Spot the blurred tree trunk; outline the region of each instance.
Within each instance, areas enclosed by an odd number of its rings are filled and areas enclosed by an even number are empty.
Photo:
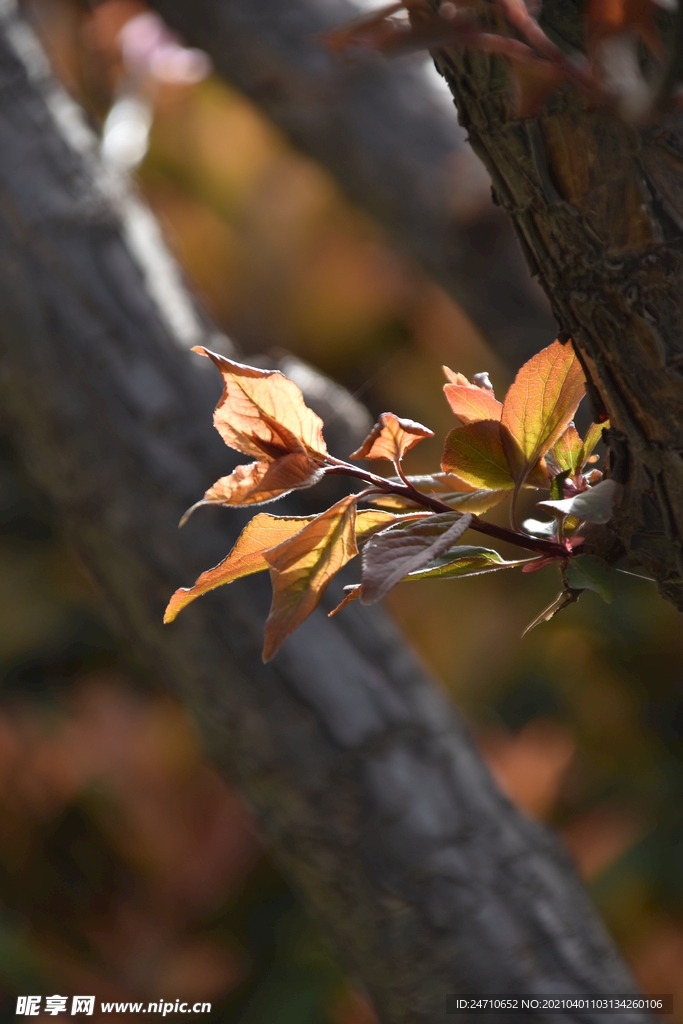
[[[348,196],[369,211],[397,243],[449,292],[508,365],[517,366],[555,337],[556,325],[540,288],[529,277],[506,217],[489,202],[490,183],[471,151],[447,98],[431,87],[424,72],[425,53],[389,63],[374,54],[348,61],[330,55],[319,35],[358,15],[358,9],[346,0],[152,0],[151,5],[188,41],[210,53],[217,71],[251,100],[302,150],[328,169]]]
[[[640,128],[605,112],[587,110],[571,92],[556,95],[538,117],[518,120],[512,108],[505,64],[482,55],[448,52],[436,53],[437,66],[446,77],[474,149],[492,175],[496,200],[510,215],[530,267],[545,289],[562,330],[573,339],[592,385],[593,405],[604,408],[611,422],[610,442],[614,476],[627,486],[614,526],[625,550],[657,579],[661,593],[683,611],[683,111],[666,114]],[[576,47],[582,36],[582,5],[572,0],[545,0],[542,23],[561,45]]]
[[[546,831],[517,812],[493,785],[462,722],[414,660],[382,613],[356,607],[330,621],[322,607],[289,641],[271,665],[263,666],[259,654],[270,587],[260,576],[203,598],[170,629],[160,623],[169,593],[224,556],[245,521],[245,514],[208,514],[177,534],[178,517],[207,485],[231,468],[231,457],[210,424],[219,386],[209,365],[187,353],[191,343],[222,344],[186,293],[150,214],[103,162],[79,112],[54,82],[31,32],[4,0],[0,17],[0,409],[26,463],[63,515],[66,530],[120,626],[165,683],[194,709],[211,752],[246,795],[276,858],[333,940],[342,961],[363,980],[385,1022],[442,1021],[448,992],[619,993],[633,987],[564,853]],[[599,1017],[577,1011],[564,1019],[598,1022]]]

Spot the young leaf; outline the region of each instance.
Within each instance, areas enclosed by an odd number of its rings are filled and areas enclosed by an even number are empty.
[[[171,598],[164,616],[164,623],[171,623],[183,608],[200,596],[216,588],[248,575],[269,569],[264,555],[265,551],[298,533],[314,517],[278,517],[265,513],[260,513],[249,522],[240,535],[229,555],[217,566],[201,574],[192,588],[179,588]]]
[[[581,458],[581,468],[591,455],[595,447],[602,438],[603,429],[609,429],[610,425],[609,420],[599,424],[593,423],[589,429],[584,440]]]
[[[557,613],[578,600],[579,594],[571,590],[564,590],[525,628],[521,636],[523,638],[533,629],[539,624],[550,621]]]
[[[555,514],[570,515],[581,521],[585,521],[597,524],[606,524],[612,516],[613,503],[620,486],[611,479],[606,479],[585,491],[571,498],[538,502],[538,507],[546,509]]]
[[[585,390],[585,379],[580,365],[571,346],[556,341],[527,362],[518,373],[505,399],[501,420],[501,440],[515,484],[518,489],[537,462],[555,443],[563,433],[572,419]]]
[[[522,528],[528,533],[533,536],[552,539],[556,538],[558,534],[558,525],[557,520],[543,521],[536,520],[531,518],[526,520],[522,523]]]
[[[322,466],[303,452],[294,452],[272,462],[256,462],[238,466],[229,476],[219,479],[205,494],[203,499],[195,504],[183,517],[180,525],[184,524],[194,510],[200,506],[212,504],[235,506],[267,503],[285,495],[294,489],[312,486],[320,480],[325,473]]]
[[[269,566],[273,590],[273,598],[270,613],[265,628],[264,662],[269,661],[287,638],[314,610],[333,576],[352,558],[358,553],[355,536],[355,495],[349,495],[315,518],[291,538],[265,552],[264,556]]]
[[[413,571],[404,577],[404,581],[421,579],[466,577],[526,565],[529,559],[507,561],[495,550],[482,547],[459,545],[452,552],[448,552],[431,561],[421,569]]]
[[[553,500],[562,500],[564,493],[564,484],[567,478],[570,474],[569,470],[565,470],[556,475],[551,481],[550,492],[550,498]]]
[[[382,599],[391,588],[410,572],[416,571],[452,547],[470,526],[473,517],[469,514],[459,516],[455,513],[443,513],[430,516],[425,520],[388,529],[376,535],[364,548],[362,563],[362,582],[359,596],[363,604],[372,604]]]
[[[349,604],[358,599],[361,587],[361,584],[352,584],[344,587],[344,596],[342,600],[333,610],[328,613],[328,618],[334,617],[336,615],[345,607]]]
[[[482,420],[453,430],[447,436],[441,463],[442,470],[447,473],[452,473],[474,487],[492,490],[511,490],[514,485],[502,443],[500,425],[496,420]]]
[[[464,425],[484,420],[500,420],[502,412],[503,405],[495,399],[490,391],[477,387],[459,385],[447,383],[443,389],[450,406],[453,412],[460,422]]]
[[[566,430],[553,446],[552,453],[560,471],[574,475],[582,466],[583,443],[573,423],[570,423]]]
[[[589,589],[599,594],[606,603],[613,603],[615,587],[614,575],[608,563],[598,556],[585,554],[574,557],[570,562],[566,570],[565,577],[567,585],[575,590]]]
[[[460,373],[452,370],[443,364],[442,369],[444,374],[449,382],[455,385],[468,387],[477,386],[471,384],[467,377]]]
[[[386,459],[394,463],[401,461],[405,453],[411,449],[423,439],[433,437],[434,433],[428,428],[412,420],[401,418],[390,412],[384,412],[380,416],[378,421],[359,449],[351,454],[350,458],[355,460],[364,459]]]
[[[224,391],[214,413],[214,424],[228,446],[236,450],[259,458],[274,459],[294,451],[304,451],[321,461],[328,452],[322,434],[322,420],[306,406],[301,392],[297,385],[278,371],[260,369],[240,364],[198,345],[193,351],[210,358],[221,372],[224,384]]]

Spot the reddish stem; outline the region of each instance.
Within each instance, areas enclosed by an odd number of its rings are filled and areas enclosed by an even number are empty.
[[[408,481],[404,483],[397,483],[339,460],[330,458],[326,473],[350,476],[370,484],[380,492],[404,497],[432,510],[436,513],[451,512],[457,511],[450,506],[436,498],[425,494],[417,489]],[[535,538],[483,520],[474,514],[470,529],[522,548],[548,556],[566,559],[574,553],[568,546],[540,538]]]

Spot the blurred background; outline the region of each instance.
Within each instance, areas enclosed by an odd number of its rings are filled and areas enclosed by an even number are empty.
[[[25,475],[8,443],[0,439],[0,1010],[13,1020],[17,993],[85,993],[112,1000],[193,999],[213,1002],[211,1019],[244,1024],[372,1024],[376,1017],[363,993],[340,971],[319,932],[262,849],[248,811],[205,759],[192,720],[136,665],[134,655],[106,627],[94,588],[60,538],[57,516]],[[390,245],[376,225],[344,199],[326,173],[293,150],[250,104],[212,75],[206,58],[175,43],[140,3],[109,0],[90,13],[73,0],[33,0],[25,5],[59,77],[103,134],[106,154],[134,172],[193,288],[223,331],[237,341],[243,356],[289,351],[339,381],[376,413],[388,409],[428,424],[438,435],[409,456],[411,472],[434,470],[452,417],[441,392],[443,362],[468,375],[487,369],[501,398],[518,366],[502,364],[458,306]],[[522,629],[557,592],[554,568],[538,573],[396,587],[386,602],[413,647],[465,713],[498,784],[519,807],[559,832],[619,946],[646,991],[673,994],[683,1022],[683,632],[679,615],[658,597],[653,584],[625,575],[613,606],[592,595],[520,641]],[[471,220],[487,214],[489,198],[485,187],[472,190]]]

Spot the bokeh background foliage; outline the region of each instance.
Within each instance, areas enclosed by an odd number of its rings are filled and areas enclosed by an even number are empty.
[[[211,1019],[258,1024],[372,1024],[372,1007],[338,966],[294,894],[269,862],[241,799],[205,760],[193,724],[107,626],[95,590],[62,541],[56,516],[4,442],[0,443],[0,996],[3,1015],[13,1019],[17,993],[92,992],[105,999],[199,998],[214,1003]],[[522,628],[554,593],[553,570],[537,573],[397,587],[386,603],[417,651],[469,717],[484,756],[510,800],[559,831],[608,925],[643,986],[651,992],[673,992],[683,1021],[683,637],[678,614],[658,598],[652,584],[625,576],[613,606],[592,595],[520,641]],[[396,250],[320,169],[293,151],[252,106],[213,77],[196,84],[155,83],[147,99],[155,112],[148,153],[137,171],[140,188],[160,220],[190,282],[226,335],[236,339],[245,358],[288,350],[340,381],[376,414],[386,408],[429,424],[438,434],[408,457],[410,471],[435,466],[452,417],[440,392],[443,361],[469,375],[486,368],[501,395],[516,370],[499,362],[461,311]],[[125,80],[118,32],[142,7],[126,0],[109,0],[92,15],[72,0],[33,0],[26,5],[61,79],[100,126]],[[495,248],[499,240],[490,232],[481,244]],[[473,199],[472,220],[483,211]]]

